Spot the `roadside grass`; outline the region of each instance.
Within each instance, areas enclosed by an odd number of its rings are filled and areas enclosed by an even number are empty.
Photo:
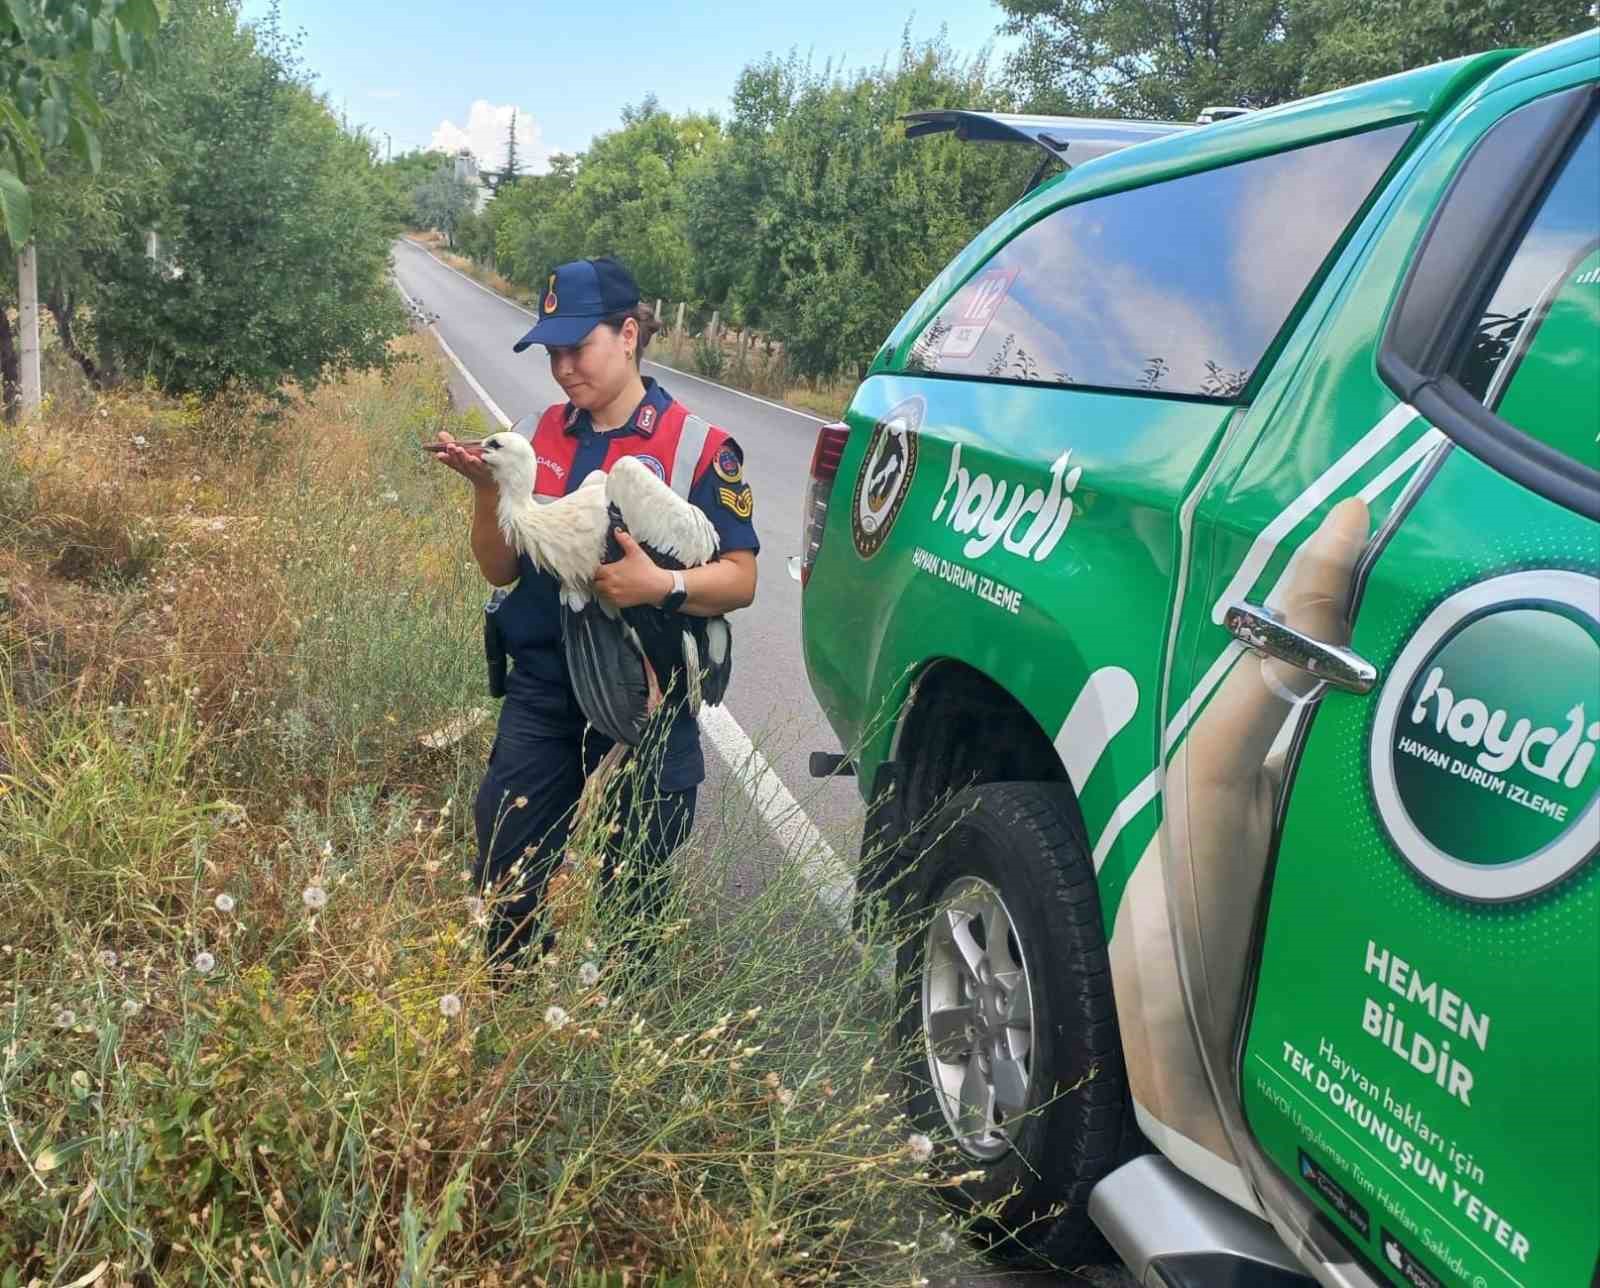
[[[951,1146],[916,1136],[895,1112],[890,1004],[876,972],[891,946],[871,939],[860,952],[816,899],[809,854],[782,852],[745,899],[725,899],[732,871],[766,843],[754,813],[738,803],[702,802],[711,821],[681,855],[665,922],[639,927],[601,893],[596,853],[603,808],[573,841],[551,898],[559,945],[505,993],[489,987],[481,930],[500,892],[473,888],[470,801],[493,735],[480,662],[478,575],[467,559],[460,484],[415,449],[439,428],[482,433],[449,408],[443,364],[425,337],[410,337],[390,375],[351,377],[278,410],[257,404],[189,404],[68,388],[28,427],[0,429],[0,1049],[0,1283],[69,1282],[101,1269],[104,1283],[906,1284],[953,1263],[961,1227],[928,1193],[950,1182]],[[654,947],[648,971],[619,946],[631,937]]]
[[[802,376],[791,372],[780,345],[736,333],[724,333],[715,343],[700,335],[690,335],[671,329],[670,318],[662,318],[663,327],[646,353],[648,359],[834,420],[842,419],[859,383],[850,379]],[[442,234],[413,232],[406,235],[430,250],[444,262],[501,295],[529,308],[537,308],[536,295],[470,258],[447,250]]]

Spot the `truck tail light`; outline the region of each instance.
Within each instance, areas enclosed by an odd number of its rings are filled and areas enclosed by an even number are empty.
[[[823,426],[818,435],[810,467],[810,476],[803,500],[803,549],[801,567],[802,587],[807,583],[823,538],[830,494],[849,436],[849,427],[841,422]]]

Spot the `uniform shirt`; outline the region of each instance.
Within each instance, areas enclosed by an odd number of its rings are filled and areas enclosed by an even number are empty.
[[[552,735],[577,735],[586,723],[572,692],[562,645],[561,618],[557,581],[519,554],[519,579],[510,590],[496,590],[486,608],[493,613],[512,666],[506,680],[506,703],[515,703]],[[645,395],[626,424],[612,431],[595,430],[588,414],[569,403],[548,408],[533,436],[537,463],[535,495],[558,496],[572,492],[594,469],[608,469],[621,455],[633,455],[670,484],[679,433],[687,413],[654,378],[644,378]],[[725,432],[712,428],[697,462],[688,499],[706,514],[719,534],[719,554],[739,550],[760,551],[753,521],[753,496],[742,476],[743,450]],[[705,773],[696,720],[681,708],[667,736],[659,783],[662,791],[677,791],[700,783]]]

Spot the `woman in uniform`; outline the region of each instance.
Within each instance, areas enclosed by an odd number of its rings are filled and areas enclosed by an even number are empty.
[[[512,347],[546,346],[552,375],[567,397],[542,414],[531,439],[537,460],[535,496],[558,497],[575,489],[589,473],[632,455],[707,514],[721,538],[717,560],[676,573],[659,568],[625,531],[616,533],[623,557],[600,568],[596,591],[619,609],[648,603],[703,618],[725,614],[753,602],[759,544],[752,521],[753,496],[742,475],[743,451],[731,437],[690,413],[656,381],[640,375],[640,356],[658,326],[627,269],[613,259],[602,258],[565,263],[550,274],[536,325]],[[586,723],[574,696],[563,653],[557,582],[507,545],[497,525],[495,485],[482,461],[441,433],[438,459],[473,483],[470,549],[494,591],[488,604],[511,663],[496,737],[474,810],[479,853],[474,875],[480,889],[500,888],[489,932],[489,960],[498,976],[532,939],[546,883],[561,860],[583,781],[612,743]],[[675,691],[663,744],[640,773],[628,775],[620,803],[622,828],[611,844],[629,848],[627,872],[617,878],[615,851],[605,855],[602,880],[608,892],[620,881],[629,913],[650,919],[665,897],[667,859],[690,833],[704,761],[697,724]]]

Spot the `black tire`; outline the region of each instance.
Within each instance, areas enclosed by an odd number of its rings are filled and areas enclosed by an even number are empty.
[[[954,795],[902,853],[916,865],[908,879],[909,924],[898,958],[901,1047],[907,1076],[907,1112],[940,1147],[935,1162],[948,1174],[982,1169],[983,1179],[939,1191],[963,1211],[1004,1200],[997,1221],[978,1221],[974,1233],[1000,1256],[1063,1265],[1111,1259],[1110,1250],[1089,1219],[1087,1207],[1091,1188],[1128,1155],[1132,1119],[1095,874],[1065,785],[1016,782],[978,785]],[[1028,1080],[1025,1111],[1011,1118],[1003,1139],[978,1155],[963,1147],[933,1085],[934,1067],[923,1019],[924,964],[934,913],[948,897],[966,891],[982,902],[976,880],[997,892],[1016,934],[1006,953],[1012,962],[1019,949],[1031,998],[1031,1047],[1025,1062]],[[935,947],[936,968],[945,950]]]

